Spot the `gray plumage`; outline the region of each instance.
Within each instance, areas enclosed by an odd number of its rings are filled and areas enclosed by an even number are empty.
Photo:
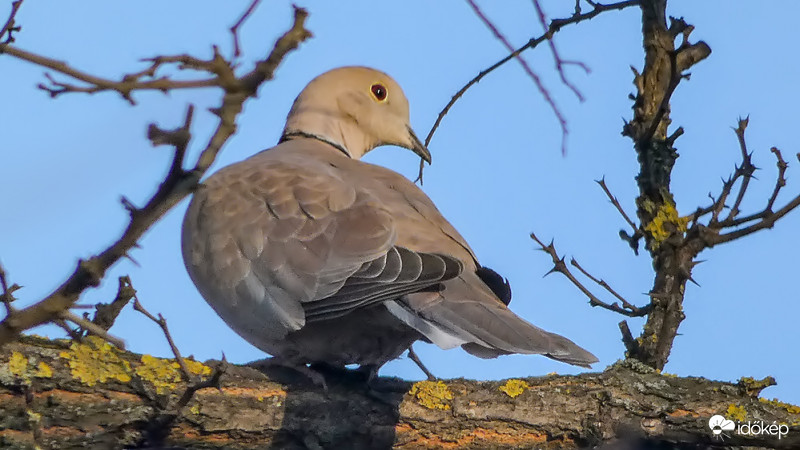
[[[230,327],[253,345],[289,364],[324,363],[339,366],[350,364],[378,367],[403,353],[415,340],[428,339],[443,348],[459,346],[478,357],[489,358],[512,353],[542,354],[567,363],[587,366],[598,359],[564,337],[539,329],[513,313],[485,281],[478,261],[467,243],[418,187],[397,172],[358,160],[364,153],[382,144],[405,146],[430,162],[430,155],[408,126],[408,103],[400,87],[387,75],[369,68],[351,67],[332,70],[312,81],[294,102],[281,144],[223,169],[206,180],[194,196],[184,220],[182,241],[185,266],[201,294]]]

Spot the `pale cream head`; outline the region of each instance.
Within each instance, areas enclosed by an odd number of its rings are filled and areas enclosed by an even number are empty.
[[[409,124],[409,103],[399,85],[384,72],[365,67],[341,67],[318,76],[308,84],[296,99],[288,115],[282,139],[289,139],[300,136],[314,137],[332,144],[347,152],[353,159],[359,159],[367,152],[380,145],[397,145],[411,150],[430,163],[430,154],[414,133]]]

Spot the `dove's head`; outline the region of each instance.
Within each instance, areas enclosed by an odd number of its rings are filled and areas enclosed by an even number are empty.
[[[345,152],[353,158],[358,159],[373,148],[382,145],[395,145],[409,149],[430,163],[430,153],[417,137],[409,125],[409,103],[399,85],[385,73],[365,67],[342,67],[327,72],[317,77],[308,84],[296,99],[289,113],[282,140],[297,137],[312,137],[324,141]]]

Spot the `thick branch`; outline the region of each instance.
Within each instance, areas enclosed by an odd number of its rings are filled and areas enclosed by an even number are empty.
[[[704,448],[717,445],[796,449],[800,444],[800,417],[793,406],[756,398],[760,390],[775,381],[743,379],[737,384],[664,375],[631,360],[616,364],[603,372],[569,376],[545,376],[506,381],[447,380],[440,384],[425,382],[415,385],[399,380],[381,378],[375,383],[384,390],[379,394],[367,390],[352,377],[329,379],[329,393],[301,378],[277,371],[268,376],[247,367],[229,366],[218,388],[200,388],[171,420],[163,420],[164,413],[142,390],[154,390],[158,383],[168,387],[161,395],[174,399],[181,397],[187,383],[150,375],[141,355],[113,351],[120,362],[109,363],[114,369],[129,364],[130,382],[123,377],[86,384],[92,373],[79,370],[81,361],[63,342],[32,340],[10,344],[0,357],[0,441],[13,447],[74,448],[178,448],[383,449],[453,448],[476,449],[592,448],[606,444],[608,448]],[[750,436],[731,433],[723,442],[715,438],[708,426],[710,416],[733,412],[746,419],[787,425],[781,439],[765,434]],[[52,373],[39,371],[44,363]]]

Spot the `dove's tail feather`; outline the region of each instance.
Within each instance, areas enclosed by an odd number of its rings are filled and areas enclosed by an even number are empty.
[[[400,303],[420,321],[425,322],[426,326],[401,318],[442,348],[452,347],[454,339],[469,353],[482,358],[491,358],[504,354],[540,354],[565,363],[586,367],[598,361],[595,356],[565,337],[540,329],[516,315],[492,293],[490,289],[474,274],[466,273],[455,279],[443,283],[444,289],[438,292],[410,294]],[[442,334],[452,338],[440,343]],[[438,331],[434,334],[430,333],[431,326]]]

